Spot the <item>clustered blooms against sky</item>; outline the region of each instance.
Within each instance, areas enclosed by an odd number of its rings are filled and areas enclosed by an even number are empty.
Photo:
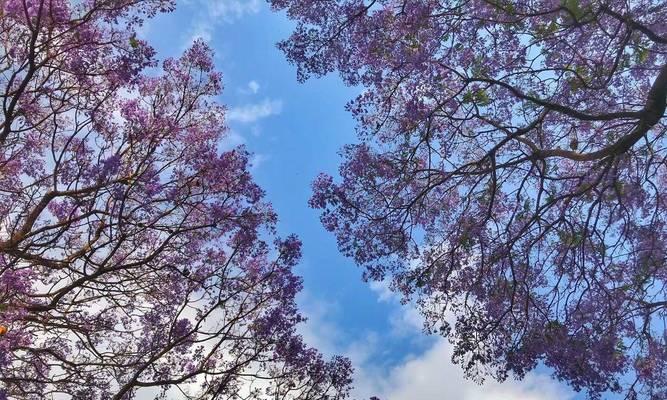
[[[197,37],[207,41],[215,51],[217,68],[222,71],[225,88],[221,101],[229,107],[227,116],[231,132],[224,148],[244,144],[254,154],[252,171],[280,216],[279,229],[281,234],[295,233],[303,240],[303,258],[296,272],[304,277],[304,289],[299,299],[300,306],[309,319],[301,331],[308,342],[328,354],[341,353],[351,358],[356,369],[354,397],[363,399],[375,394],[385,400],[487,399],[530,400],[576,399],[581,397],[549,377],[547,371],[539,369],[522,382],[488,383],[482,387],[464,379],[459,367],[450,363],[451,348],[444,340],[422,335],[420,317],[415,310],[401,304],[384,286],[362,283],[361,273],[350,261],[339,254],[334,239],[320,224],[317,211],[308,208],[312,181],[319,172],[335,173],[339,160],[337,152],[342,145],[355,141],[354,122],[343,107],[362,89],[345,87],[337,76],[297,84],[295,67],[289,65],[275,46],[276,42],[290,35],[292,24],[282,15],[273,13],[263,0],[179,0],[175,13],[159,16],[142,28],[142,36],[156,48],[160,59],[179,55]]]

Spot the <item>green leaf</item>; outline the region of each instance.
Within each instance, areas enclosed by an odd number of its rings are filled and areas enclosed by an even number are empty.
[[[549,37],[553,35],[558,29],[558,24],[554,21],[549,22],[551,23],[537,25],[535,29],[535,36],[539,39],[544,39]]]
[[[468,251],[472,249],[474,245],[474,241],[467,232],[464,232],[459,239],[459,243],[464,249]]]
[[[634,57],[635,55],[635,61],[638,63],[643,63],[647,61],[649,57],[650,53],[648,49],[643,47],[639,47],[639,48],[635,50]]]
[[[579,0],[563,0],[562,4],[578,21],[584,14],[584,10],[582,10],[581,5]]]
[[[561,231],[558,233],[561,243],[569,247],[574,247],[580,245],[584,242],[584,235],[580,232],[572,233]]]
[[[463,103],[474,103],[480,106],[488,106],[492,102],[487,92],[483,89],[478,89],[474,91],[470,90],[463,94]]]

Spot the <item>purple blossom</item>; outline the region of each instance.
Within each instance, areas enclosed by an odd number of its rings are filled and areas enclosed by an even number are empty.
[[[663,320],[667,306],[667,283],[661,266],[665,264],[667,232],[664,115],[667,95],[666,32],[667,9],[656,1],[608,2],[540,0],[536,2],[360,1],[271,0],[274,9],[283,10],[297,23],[292,35],[278,45],[296,66],[298,80],[338,72],[346,84],[363,86],[365,91],[347,105],[357,123],[359,143],[343,147],[339,177],[318,176],[309,205],[320,210],[323,226],[336,235],[340,251],[362,266],[366,279],[389,279],[406,301],[418,301],[430,331],[446,335],[455,346],[454,359],[472,376],[488,374],[502,381],[512,374],[520,379],[542,362],[551,368],[555,376],[596,399],[618,391],[632,398],[666,398],[667,379],[657,372],[667,361],[665,354],[650,349],[667,345]]]
[[[0,338],[0,398],[45,397],[57,392],[66,397],[92,399],[130,399],[148,385],[161,397],[174,393],[177,383],[203,383],[203,392],[225,389],[224,397],[243,397],[243,383],[250,372],[267,377],[265,398],[342,399],[349,393],[351,370],[348,359],[325,361],[319,352],[305,345],[295,332],[302,319],[294,302],[302,280],[291,272],[300,257],[300,243],[293,235],[282,241],[275,237],[277,217],[248,170],[249,153],[242,148],[220,153],[217,146],[226,133],[224,107],[215,101],[222,88],[221,74],[214,70],[212,49],[199,40],[179,58],[165,61],[161,71],[145,76],[144,68],[157,65],[152,47],[136,37],[136,29],[144,19],[173,8],[173,0],[10,0],[4,2],[0,40],[13,45],[5,58],[0,82],[10,96],[0,139],[0,323],[7,330]],[[77,118],[64,118],[75,109]],[[39,45],[32,43],[36,29]]]

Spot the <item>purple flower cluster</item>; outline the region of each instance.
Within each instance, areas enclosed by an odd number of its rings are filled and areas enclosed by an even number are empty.
[[[361,1],[271,0],[272,5],[297,21],[293,35],[279,46],[298,68],[298,79],[338,71],[346,83],[367,88],[347,107],[357,120],[360,143],[343,148],[339,179],[322,175],[315,181],[311,206],[322,210],[321,223],[336,234],[340,250],[364,267],[367,279],[391,279],[393,288],[419,303],[431,330],[447,335],[456,346],[454,357],[471,376],[487,373],[502,381],[510,374],[521,377],[541,363],[551,367],[555,376],[596,399],[608,392],[623,392],[630,398],[667,399],[664,373],[667,355],[655,349],[667,347],[664,319],[667,314],[667,277],[664,272],[667,239],[665,107],[667,92],[667,6],[656,0],[592,2],[587,0],[489,1]]]
[[[275,234],[276,215],[248,171],[249,154],[242,147],[220,153],[217,146],[226,133],[224,107],[214,100],[222,89],[221,75],[214,69],[212,50],[199,40],[180,57],[164,61],[161,74],[143,75],[146,66],[157,66],[151,46],[136,37],[136,29],[143,19],[173,8],[172,0],[8,0],[2,3],[0,41],[13,44],[0,59],[0,82],[6,101],[0,135],[0,325],[7,330],[0,337],[0,398],[35,399],[57,394],[78,399],[129,399],[183,392],[189,398],[241,398],[255,378],[265,382],[266,391],[256,392],[253,399],[344,399],[350,390],[350,362],[340,357],[327,361],[296,334],[296,325],[303,321],[294,301],[302,280],[291,272],[300,257],[300,242],[293,236],[281,241]]]

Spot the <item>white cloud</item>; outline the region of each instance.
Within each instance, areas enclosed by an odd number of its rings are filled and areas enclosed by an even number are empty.
[[[357,393],[362,398],[375,394],[383,400],[439,400],[446,399],[469,400],[544,400],[567,399],[572,397],[563,387],[545,375],[531,373],[522,381],[509,380],[503,383],[488,380],[481,386],[472,381],[465,379],[459,366],[451,363],[452,347],[445,339],[440,339],[427,351],[395,367],[386,373],[378,374],[377,370],[370,374],[361,369],[361,375],[357,375]]]
[[[227,114],[227,119],[230,121],[234,121],[242,123],[253,123],[260,119],[279,114],[282,112],[283,103],[279,100],[266,99],[259,103],[243,105],[245,106],[231,108]]]
[[[245,86],[238,89],[238,93],[245,95],[254,95],[258,93],[261,87],[261,86],[257,81],[253,80],[251,80]]]
[[[183,47],[186,48],[196,39],[200,39],[206,42],[210,42],[218,25],[225,23],[232,23],[246,16],[257,14],[263,6],[263,2],[259,0],[182,0],[183,5],[194,10],[197,17],[193,18],[194,23],[189,30],[190,33]]]
[[[255,14],[262,10],[263,3],[261,0],[179,0],[182,6],[194,8],[201,11],[204,16],[213,23],[226,22],[232,22],[245,16]]]
[[[270,156],[262,154],[256,153],[251,156],[250,165],[251,171],[255,171],[268,160],[270,159]]]
[[[241,145],[247,144],[245,138],[238,132],[230,128],[223,137],[218,146],[218,151],[222,152],[231,150]]]
[[[330,316],[339,310],[338,303],[327,303],[312,296],[306,291],[302,291],[299,295],[298,301],[304,314],[308,320],[307,322],[298,326],[299,332],[307,343],[328,355],[333,355],[336,351],[336,339],[342,335],[341,330],[336,325],[331,322]]]
[[[219,20],[221,19],[225,21],[230,22],[241,18],[246,15],[259,13],[262,3],[258,0],[206,0],[202,2],[207,5],[208,12],[211,18]]]
[[[201,40],[206,43],[210,42],[213,36],[213,32],[214,28],[211,24],[205,23],[199,23],[193,27],[192,33],[188,39],[185,43],[183,47],[188,48],[191,44],[197,40]]]
[[[260,87],[259,83],[254,80],[253,80],[249,82],[247,86],[251,93],[256,94],[257,94],[260,88]]]
[[[509,380],[501,384],[489,379],[482,385],[466,379],[461,368],[451,362],[453,347],[445,338],[426,337],[422,332],[423,319],[415,307],[399,305],[397,296],[390,292],[386,283],[377,283],[370,286],[378,295],[378,301],[393,303],[396,308],[387,317],[392,327],[389,333],[367,332],[351,343],[340,344],[344,329],[332,323],[331,315],[339,311],[339,305],[319,302],[311,296],[306,295],[306,302],[300,302],[309,321],[302,327],[301,332],[307,343],[316,347],[328,355],[342,354],[350,358],[355,368],[353,398],[367,399],[371,396],[377,396],[383,400],[544,400],[565,400],[573,398],[574,393],[545,374],[531,373],[522,381]],[[374,362],[378,356],[388,351],[383,334],[398,337],[414,336],[416,342],[429,344],[422,353],[410,355],[401,362],[389,367]]]
[[[378,301],[383,302],[393,302],[398,300],[399,298],[395,293],[391,291],[388,281],[371,281],[369,285],[371,290],[378,295]]]

